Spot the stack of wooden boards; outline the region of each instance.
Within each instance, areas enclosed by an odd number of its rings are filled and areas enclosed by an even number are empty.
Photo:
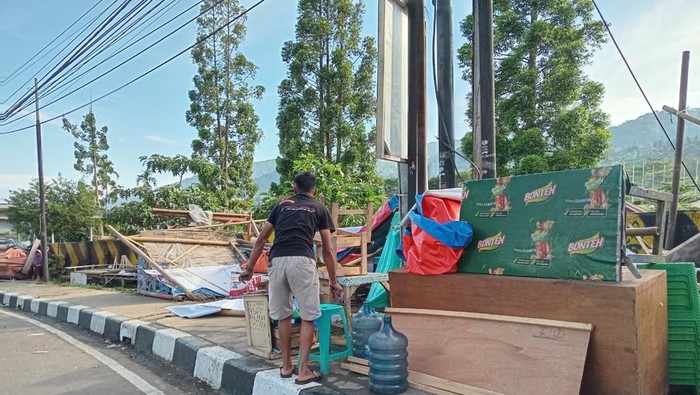
[[[593,324],[593,328],[585,364],[580,394],[660,394],[668,392],[668,356],[666,272],[657,270],[641,270],[642,278],[637,280],[627,271],[623,269],[623,280],[619,283],[495,276],[460,273],[437,276],[423,276],[406,273],[403,269],[390,272],[391,292],[391,305],[396,308],[425,309],[512,316]],[[470,342],[464,334],[457,333],[453,342]],[[397,319],[395,329],[403,331],[401,324]],[[453,363],[460,366],[460,359]],[[409,336],[409,344],[415,340]]]
[[[638,264],[637,268],[644,269],[666,270],[667,274],[668,324],[668,344],[669,380],[670,384],[695,386],[696,393],[700,392],[700,302],[695,263],[672,263],[670,264]]]

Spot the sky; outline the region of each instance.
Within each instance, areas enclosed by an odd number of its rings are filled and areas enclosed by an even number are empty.
[[[187,93],[193,86],[192,81],[197,69],[187,53],[135,83],[91,105],[99,126],[108,125],[109,155],[119,175],[118,184],[131,188],[142,169],[138,157],[155,153],[166,155],[191,154],[190,143],[197,132],[186,123],[184,115],[189,106]],[[600,7],[622,49],[656,110],[665,104],[677,107],[681,52],[691,50],[689,106],[700,107],[700,61],[692,57],[700,55],[700,8],[695,0],[656,1],[652,0],[599,0]],[[283,43],[294,38],[297,0],[268,0],[249,13],[246,38],[241,49],[259,68],[256,83],[267,88],[263,99],[255,104],[264,136],[255,154],[256,161],[272,159],[278,155],[278,141],[275,123],[278,107],[277,87],[288,71],[279,54]],[[0,81],[15,71],[99,0],[2,0],[0,4],[0,47],[3,51],[0,67]],[[110,91],[162,62],[192,44],[195,39],[195,25],[191,24],[114,72],[39,112],[42,119],[57,117]],[[585,70],[591,79],[603,83],[606,90],[603,110],[609,114],[613,126],[650,111],[612,44],[608,42],[599,49]],[[9,196],[9,190],[24,188],[37,173],[36,142],[34,128],[0,137],[0,200]],[[62,129],[60,119],[42,125],[45,177],[54,179],[59,173],[74,180],[81,177],[73,168],[73,137]],[[10,95],[15,91],[26,92],[31,88],[31,78],[54,54],[50,54],[0,88],[0,112],[18,97]],[[469,83],[462,80],[455,54],[454,88],[455,94],[455,137],[460,139],[469,128],[465,116],[467,92],[471,89]],[[431,142],[437,134],[437,113],[430,59],[428,65],[428,133]],[[459,30],[459,23],[471,10],[471,2],[453,0],[454,16],[453,25],[455,50],[465,41]],[[376,37],[378,0],[367,0],[363,32]],[[174,4],[167,14],[172,16],[197,2],[193,0],[169,0],[162,4]],[[1,132],[34,124],[34,114],[0,128]],[[78,125],[89,108],[84,108],[66,116],[73,123]],[[194,8],[165,31],[170,31],[198,13]],[[432,28],[433,6],[427,0],[428,35]],[[101,0],[91,15],[107,7],[112,1]],[[125,52],[109,65],[117,63],[136,52]],[[160,185],[173,181],[172,177],[159,176]],[[85,82],[102,72],[103,68],[86,76]],[[239,0],[245,6],[253,5],[254,0]]]

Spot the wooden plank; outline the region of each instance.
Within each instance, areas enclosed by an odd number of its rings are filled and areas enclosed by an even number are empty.
[[[574,329],[579,330],[590,331],[594,328],[591,324],[542,319],[538,319],[516,316],[508,316],[488,314],[436,310],[407,308],[386,308],[385,312],[389,314],[409,314],[429,316],[451,317],[455,317],[478,320],[511,323],[517,323],[529,325],[548,326],[559,327],[567,329]]]
[[[369,371],[369,367],[360,365],[342,362],[341,362],[340,366],[344,369],[349,371],[363,375],[368,376]]]
[[[476,395],[476,394],[489,395],[499,395],[500,393],[464,384],[442,379],[441,378],[413,371],[409,371],[409,383],[412,387],[416,384],[430,388],[439,390],[450,393]]]
[[[669,202],[673,201],[673,195],[670,193],[654,190],[647,189],[634,185],[633,184],[628,195],[638,197],[654,200]]]
[[[34,259],[34,257],[41,244],[41,240],[39,239],[35,239],[32,245],[32,247],[29,254],[28,255],[23,268],[22,271],[23,274],[28,274]]]
[[[129,239],[135,241],[146,243],[156,243],[179,244],[209,245],[212,246],[224,246],[228,247],[229,245],[228,241],[208,240],[188,239],[184,238],[168,237],[159,237],[137,236],[130,236]]]
[[[407,273],[402,269],[389,272],[391,287],[391,306],[401,308],[415,308],[470,312],[591,323],[594,327],[583,377],[581,394],[610,395],[627,394],[661,394],[667,391],[667,353],[654,346],[651,333],[666,333],[666,295],[662,292],[652,292],[653,298],[639,300],[638,296],[646,287],[665,290],[665,271],[641,270],[642,278],[636,279],[624,268],[622,282],[600,282],[496,276],[460,273],[438,276],[423,276]],[[655,327],[645,332],[637,324],[644,321]],[[650,364],[656,367],[643,376],[641,365]],[[648,303],[648,308],[638,309],[640,303]]]
[[[470,394],[499,395],[499,393],[447,380],[413,371],[409,371],[408,383],[411,388],[417,389],[434,394]],[[341,363],[341,368],[363,375],[368,376],[369,372],[368,360],[354,357],[348,357],[348,363]]]
[[[452,312],[429,310],[388,308],[385,312],[392,315],[395,328],[408,337],[409,365],[412,371],[479,388],[484,388],[506,394],[579,394],[591,330],[589,324],[461,312]]]
[[[636,327],[638,328],[638,341],[646,343],[639,350],[639,381],[645,383],[654,388],[664,388],[664,393],[668,393],[668,386],[667,382],[668,372],[668,322],[667,311],[665,307],[666,303],[663,303],[664,307],[659,314],[654,314],[659,308],[660,300],[666,300],[667,294],[666,271],[658,271],[663,280],[657,287],[642,287],[637,294],[637,302],[635,306]]]
[[[365,366],[369,366],[369,362],[367,359],[355,357],[354,356],[350,356],[347,358],[348,362]]]
[[[661,229],[658,236],[654,238],[652,249],[653,254],[662,255],[666,232],[666,217],[667,219],[666,202],[664,201],[657,201],[656,216],[656,220],[655,224]]]

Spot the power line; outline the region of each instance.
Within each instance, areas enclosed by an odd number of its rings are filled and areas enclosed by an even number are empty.
[[[196,42],[140,75],[105,94],[91,101],[66,112],[59,116],[56,116],[41,122],[40,124],[44,124],[56,120],[90,105],[105,98],[134,83],[162,67],[173,60],[177,58],[208,39],[233,23],[245,16],[251,11],[256,8],[267,0],[259,0],[249,8],[243,11],[238,15],[206,36],[200,38]],[[31,125],[24,127],[4,132],[0,132],[0,135],[7,135],[12,134],[35,127],[35,125]]]
[[[151,19],[155,19],[141,28],[131,39],[123,44],[113,52],[106,58],[68,81],[64,82],[69,76],[63,77],[61,81],[62,85],[54,87],[49,90],[42,93],[40,98],[46,97],[59,90],[57,95],[61,95],[71,87],[82,77],[126,50],[130,48],[180,17],[204,1],[201,0],[194,4],[151,31],[137,39],[138,35],[156,22],[182,0],[176,0],[166,7],[160,10],[144,22],[147,22]],[[0,124],[1,127],[5,124]]]
[[[9,100],[15,95],[24,87],[28,84],[44,70],[48,66],[63,52],[99,18],[120,0],[114,0],[106,9],[101,12],[81,28],[73,39],[57,53],[47,62],[33,75],[26,81],[15,91],[9,96],[0,103],[1,104],[5,103]],[[60,42],[58,45],[63,44],[77,33],[73,33]],[[33,62],[32,65],[45,56],[45,55],[38,59]]]
[[[71,60],[75,55],[76,48],[74,48],[46,74],[54,72],[48,77],[45,75],[41,80],[47,79],[43,83],[39,84],[40,88],[49,80],[59,72],[69,65]],[[33,99],[33,94],[29,92],[19,99],[7,110],[2,114],[0,114],[0,120],[5,120],[18,111],[21,106]],[[120,13],[131,0],[125,0],[124,3],[111,13],[106,20],[102,21],[93,32],[92,35],[102,30],[106,22],[110,21]],[[78,45],[78,47],[83,47],[88,39],[84,38]],[[71,45],[79,36],[77,36],[67,45]],[[21,88],[21,87],[11,95],[14,96]],[[57,54],[49,63],[59,55]],[[100,16],[107,11],[106,9]],[[83,31],[84,31],[88,28],[86,27]],[[57,69],[58,67],[58,71],[53,71]],[[119,0],[115,0],[116,3]]]
[[[173,35],[177,32],[182,29],[202,15],[223,2],[223,0],[221,0],[197,16],[191,19],[166,35],[148,46],[138,53],[135,54],[108,70],[87,82],[67,93],[42,106],[40,109],[45,108],[75,93],[85,87],[109,74],[144,53],[151,48]],[[25,114],[22,118],[27,116],[29,114]]]
[[[594,6],[610,37],[618,52],[625,64],[634,81],[656,120],[664,134],[668,142],[675,152],[676,148],[675,145],[661,122],[645,92],[632,69],[629,63],[617,42],[612,32],[608,23],[602,13],[595,0],[592,0]],[[698,191],[700,191],[700,187],[686,165],[682,160],[681,162],[686,172]]]
[[[123,45],[109,56],[77,76],[66,82],[65,81],[76,73],[61,77],[61,81],[58,81],[57,84],[62,84],[43,92],[40,98],[46,97],[57,90],[67,86],[71,85],[80,78],[101,65],[145,39],[154,33],[191,10],[198,5],[204,0],[200,0],[175,16],[166,22],[162,24],[145,35],[139,38],[135,41],[127,42],[127,46]],[[192,22],[196,17],[194,19],[187,22],[188,23]],[[174,4],[180,1],[178,0],[172,4]]]
[[[116,29],[122,29],[120,25],[130,20],[140,12],[142,11],[143,7],[154,0],[142,0],[125,14],[114,24],[110,24],[126,7],[132,0],[126,0],[104,20],[86,37],[64,57],[64,61],[60,62],[51,69],[41,80],[42,82],[38,85],[40,89],[53,85],[52,80],[62,72],[82,57],[89,60],[90,56],[98,49],[104,47],[104,38],[113,36],[112,32]],[[0,116],[0,119],[4,120],[20,112],[33,103],[31,92],[28,92]],[[86,52],[97,44],[97,48],[88,53]],[[76,67],[74,66],[68,70],[69,74]]]
[[[58,82],[63,84],[62,85],[56,86],[43,92],[40,96],[41,99],[60,89],[59,96],[72,86],[82,77],[93,70],[111,59],[117,55],[125,51],[139,42],[145,39],[154,33],[191,10],[192,9],[203,2],[203,0],[201,0],[186,9],[141,37],[127,46],[115,52],[108,57],[77,76],[66,82],[62,82],[76,73],[72,73],[65,77],[61,77],[61,81]],[[8,125],[19,121],[31,115],[31,113],[27,113],[17,118],[0,124],[0,126]],[[183,24],[178,30],[197,19],[203,13],[196,16]],[[66,95],[62,95],[57,101],[75,92],[85,86],[79,88]],[[150,47],[140,51],[140,53],[132,57],[132,59],[150,48]],[[32,104],[30,102],[18,111],[20,111],[26,108]],[[57,100],[55,100],[42,107],[42,108],[54,103]],[[205,12],[210,10],[212,8],[208,8]],[[166,35],[161,41],[167,37]],[[152,45],[158,44],[157,42]],[[93,79],[90,83],[94,82]],[[172,35],[175,32],[171,32]]]
[[[41,49],[23,64],[16,69],[11,74],[0,81],[0,86],[5,85],[11,81],[17,76],[22,74],[23,68],[27,65],[61,37],[65,34],[74,26],[95,8],[105,0],[100,0],[92,6],[75,21]]]

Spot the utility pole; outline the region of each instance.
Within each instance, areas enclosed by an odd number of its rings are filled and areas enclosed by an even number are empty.
[[[40,210],[40,227],[41,247],[43,274],[44,281],[49,282],[47,242],[46,206],[45,197],[45,189],[43,167],[42,136],[39,109],[38,82],[36,78],[34,79],[35,97],[36,134],[38,166],[39,188]]]
[[[409,60],[408,73],[409,77],[408,124],[408,208],[412,207],[415,203],[415,196],[426,191],[428,186],[427,171],[427,151],[426,114],[426,36],[424,0],[407,0],[409,19]]]
[[[495,116],[495,101],[493,43],[493,0],[479,0],[473,2],[474,27],[473,32],[473,77],[472,84],[474,105],[473,118],[473,154],[475,162],[481,171],[480,178],[496,178]]]
[[[684,139],[684,133],[685,119],[678,116],[677,121],[674,162],[672,184],[672,189],[673,199],[671,203],[669,215],[669,225],[666,234],[666,241],[665,246],[667,250],[673,249],[675,242],[675,232],[677,221],[677,217],[679,194],[681,167]],[[690,52],[684,51],[682,57],[682,61],[678,112],[686,111],[687,101],[688,76]]]
[[[435,8],[437,43],[436,41],[437,65],[438,113],[439,147],[440,182],[440,188],[454,188],[456,184],[455,178],[456,168],[454,151],[455,147],[454,130],[454,98],[453,75],[453,47],[452,24],[452,0],[432,0]]]

